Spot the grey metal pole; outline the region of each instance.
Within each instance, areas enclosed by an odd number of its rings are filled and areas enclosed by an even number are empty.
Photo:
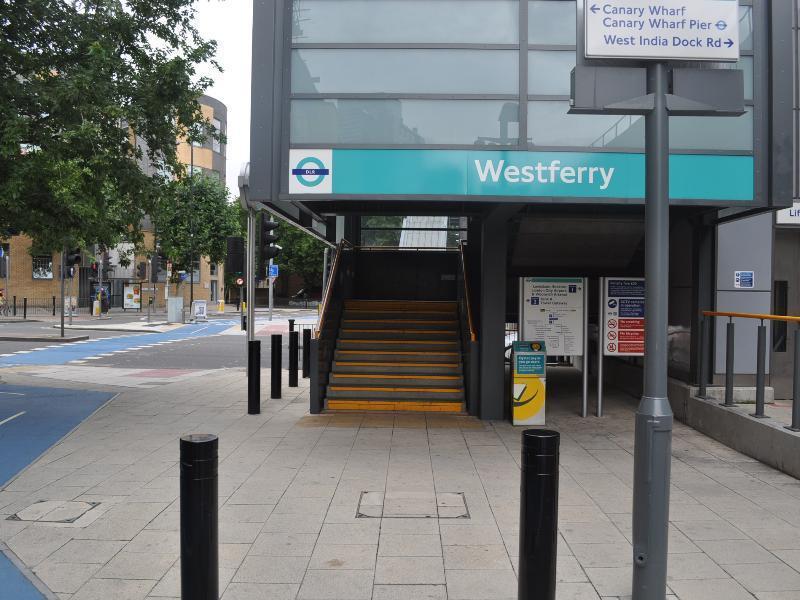
[[[727,324],[726,329],[726,361],[725,384],[724,406],[731,407],[734,405],[733,398],[734,376],[735,352],[735,325],[731,317]]]
[[[604,335],[603,337],[604,326],[605,298],[604,300],[605,277],[598,277],[598,294],[599,298],[598,307],[597,354],[597,398],[596,417],[602,417],[603,405],[603,383],[604,343]]]
[[[268,276],[269,306],[269,321],[273,321],[273,305],[274,301],[273,290],[273,278]],[[273,264],[273,259],[269,259],[269,265],[270,271]]]
[[[251,208],[248,212],[247,264],[247,271],[246,275],[247,281],[247,341],[255,341],[255,335],[254,318],[255,314],[254,308],[255,298],[255,254],[256,242],[255,238],[256,226],[256,218],[257,214],[255,210]]]
[[[589,351],[588,328],[588,278],[583,278],[583,343],[582,352],[583,356],[582,361],[582,394],[581,417],[586,418],[588,414],[589,378]]]
[[[699,385],[698,396],[703,399],[707,399],[708,369],[708,365],[710,346],[710,326],[712,317],[702,316],[700,322],[700,332],[701,338],[699,362]]]
[[[669,120],[666,103],[668,88],[668,75],[665,63],[648,64],[648,92],[654,96],[654,108],[645,118],[646,140],[645,259],[646,288],[645,293],[646,318],[645,329],[644,384],[643,395],[636,414],[635,431],[633,510],[633,571],[632,600],[664,600],[666,593],[671,450],[673,415],[668,399],[668,345],[669,241]]]
[[[324,249],[323,258],[322,284],[322,297],[324,297],[327,285],[328,275],[328,267],[329,261],[330,249],[327,245]]]
[[[61,257],[61,272],[60,293],[61,297],[60,324],[60,336],[62,339],[65,335],[64,317],[65,299],[65,252],[62,248]]]
[[[765,411],[765,381],[766,359],[766,327],[763,322],[758,326],[757,337],[757,361],[756,384],[756,408],[755,413],[750,415],[759,418],[766,418]]]
[[[800,325],[795,333],[794,358],[794,366],[792,418],[792,425],[785,428],[795,432],[800,432]]]

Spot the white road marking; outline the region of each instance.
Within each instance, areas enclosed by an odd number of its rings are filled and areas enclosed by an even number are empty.
[[[1,426],[10,421],[27,413],[24,411],[22,411],[10,417],[9,417],[2,421],[0,421],[0,426]]]
[[[26,394],[22,393],[6,392],[4,392],[0,391],[0,394],[9,395],[23,396]]]

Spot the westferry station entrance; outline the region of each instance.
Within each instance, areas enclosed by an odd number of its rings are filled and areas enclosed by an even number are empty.
[[[255,0],[249,197],[335,245],[312,369],[312,411],[365,409],[463,411],[491,420],[508,417],[505,371],[506,323],[517,323],[519,277],[588,277],[587,303],[598,307],[598,277],[642,277],[644,269],[645,126],[643,116],[570,114],[570,73],[574,67],[606,64],[584,58],[582,31],[584,3],[568,0],[432,0],[422,3],[399,0]],[[739,1],[740,61],[710,66],[742,71],[745,113],[735,117],[684,116],[670,120],[670,372],[685,383],[695,383],[698,371],[697,312],[715,305],[716,223],[774,209],[790,203],[790,113],[779,108],[791,99],[789,83],[771,73],[790,72],[791,56],[780,50],[789,26],[781,4],[762,0]],[[591,323],[597,325],[597,310],[589,310]],[[618,360],[636,366],[636,357]]]

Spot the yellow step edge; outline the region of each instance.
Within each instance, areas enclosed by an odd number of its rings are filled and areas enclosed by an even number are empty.
[[[381,355],[434,355],[457,356],[460,354],[456,352],[440,351],[399,351],[383,350],[385,351],[376,350],[374,351],[370,351],[370,354]],[[364,354],[364,350],[336,350],[342,354]]]
[[[405,344],[440,344],[457,345],[458,341],[440,340],[390,340],[368,339],[354,339],[340,338],[339,341],[343,343],[371,344],[394,344],[398,343]]]
[[[458,320],[422,320],[400,319],[343,319],[343,322],[350,323],[376,323],[389,322],[396,323],[441,324],[457,324]]]
[[[402,362],[362,362],[340,361],[334,361],[335,366],[350,366],[354,367],[359,366],[382,367],[440,367],[457,368],[460,363],[424,363]]]
[[[451,375],[415,375],[393,374],[348,374],[332,373],[337,378],[355,378],[378,379],[386,378],[389,379],[418,379],[441,380],[460,380],[461,376]]]
[[[423,388],[401,387],[377,387],[357,386],[359,387],[348,386],[330,385],[329,388],[332,391],[365,391],[384,392],[425,393],[458,393],[464,390],[460,388]]]
[[[402,333],[429,334],[448,335],[452,335],[455,331],[447,330],[434,330],[400,329],[356,329],[342,328],[341,333]]]
[[[461,403],[414,402],[366,401],[368,402],[353,400],[329,400],[326,407],[331,410],[385,411],[410,412],[436,412],[459,413],[463,412]]]

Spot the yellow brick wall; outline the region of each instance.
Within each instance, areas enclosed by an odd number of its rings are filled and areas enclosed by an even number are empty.
[[[56,296],[60,296],[60,254],[52,254],[53,268],[53,279],[33,279],[33,261],[29,251],[31,244],[31,239],[26,236],[15,236],[9,239],[2,240],[2,244],[9,244],[9,278],[7,294],[10,299],[16,295],[19,303],[23,297],[34,298],[44,300]],[[0,279],[0,289],[4,289],[6,285],[6,279]]]

